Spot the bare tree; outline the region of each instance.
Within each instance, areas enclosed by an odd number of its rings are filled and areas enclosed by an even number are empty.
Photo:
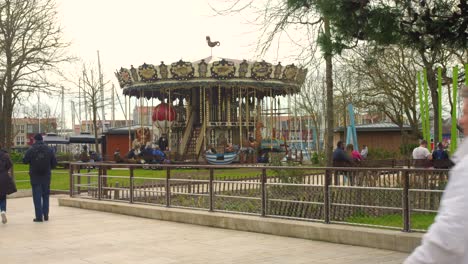
[[[299,93],[300,99],[296,105],[300,112],[304,112],[308,116],[309,116],[313,126],[316,129],[317,139],[320,140],[322,131],[322,129],[325,125],[322,118],[324,114],[324,99],[325,88],[322,82],[318,82],[315,80],[320,80],[324,78],[318,71],[316,76],[308,78],[307,82],[301,90],[300,95]],[[315,142],[316,144],[316,151],[321,151],[319,142]]]
[[[356,48],[351,57],[346,58],[346,63],[353,72],[354,78],[362,81],[362,85],[358,89],[364,107],[369,108],[375,108],[380,112],[382,112],[403,131],[403,125],[407,124],[411,125],[413,137],[419,137],[419,118],[417,98],[417,87],[415,82],[415,78],[418,68],[416,51],[406,48],[396,46],[387,48],[374,52],[366,47]]]
[[[67,60],[64,51],[69,44],[62,41],[62,28],[57,25],[55,4],[53,0],[0,0],[0,105],[0,143],[10,149],[12,141],[12,115],[15,104],[23,94],[29,94],[40,88],[44,93],[53,92],[53,88],[47,80],[46,74],[54,70],[58,64]]]
[[[100,153],[98,145],[98,111],[104,107],[110,102],[106,101],[102,101],[101,93],[105,85],[109,82],[103,83],[97,70],[90,66],[83,66],[83,87],[81,87],[83,94],[87,99],[87,104],[89,108],[93,125],[93,129],[95,138],[95,146],[97,153]],[[104,130],[104,125],[103,123],[101,129]],[[100,118],[103,120],[104,116]],[[85,111],[89,111],[86,108]]]

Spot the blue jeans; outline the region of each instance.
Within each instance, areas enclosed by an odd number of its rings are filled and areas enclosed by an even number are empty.
[[[6,203],[7,196],[5,195],[0,195],[0,211],[6,211],[6,205],[7,201]]]
[[[32,188],[33,200],[35,209],[35,213],[36,219],[42,220],[44,216],[48,216],[49,212],[49,202],[50,188],[50,184],[42,183],[44,184],[32,184]]]

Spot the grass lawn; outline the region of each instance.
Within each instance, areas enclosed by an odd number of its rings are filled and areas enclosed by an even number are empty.
[[[403,220],[401,214],[395,214],[391,215],[387,215],[378,217],[364,216],[356,216],[347,218],[346,221],[347,222],[365,224],[372,225],[376,225],[394,227],[403,228]],[[434,213],[411,213],[411,229],[416,229],[427,230],[434,221],[436,214]]]
[[[214,173],[215,178],[219,180],[227,177],[228,179],[237,178],[249,178],[261,175],[261,170],[250,168],[244,168],[240,169],[216,169]],[[54,169],[52,172],[51,190],[69,190],[69,170],[65,169]],[[29,181],[29,165],[23,164],[14,164],[14,172],[18,189],[30,189],[31,187]],[[209,170],[205,169],[171,169],[171,178],[188,178],[189,176],[196,180],[201,178],[206,179],[209,177]],[[155,178],[166,178],[166,170],[134,169],[134,177]],[[128,169],[113,169],[106,172],[110,176],[114,176],[129,177],[130,174]],[[127,184],[128,180],[120,178],[109,178],[107,183],[112,184],[119,182],[123,184]],[[268,176],[275,174],[270,170],[266,172]],[[97,169],[93,169],[89,172],[97,174]],[[81,173],[85,173],[86,171],[82,169]]]

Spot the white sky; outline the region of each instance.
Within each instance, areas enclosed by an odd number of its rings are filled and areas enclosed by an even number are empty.
[[[236,59],[257,59],[256,45],[261,33],[260,28],[246,21],[255,19],[257,15],[244,13],[235,15],[223,16],[216,15],[210,8],[209,3],[217,7],[222,7],[225,1],[221,0],[110,0],[57,0],[58,18],[65,32],[64,39],[72,42],[70,53],[88,62],[97,64],[97,51],[99,49],[104,78],[119,87],[114,74],[115,70],[124,67],[129,68],[131,64],[137,67],[144,63],[158,64],[163,61],[167,64],[180,60],[193,61],[210,56],[210,49],[206,43],[205,36],[210,35],[212,40],[220,41],[221,45],[213,49],[213,56]],[[282,61],[283,65],[295,62],[286,58],[291,57],[292,45],[287,38],[283,38],[280,50],[272,49],[262,58],[272,63]],[[71,112],[69,102],[71,98],[66,98],[65,114],[69,124],[71,124]],[[120,108],[116,105],[117,117],[123,119]],[[106,109],[106,119],[110,118],[110,109]],[[52,112],[58,107],[51,105]],[[265,0],[255,0],[257,4]]]

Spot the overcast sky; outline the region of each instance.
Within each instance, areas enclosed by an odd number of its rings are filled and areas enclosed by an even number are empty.
[[[139,66],[145,62],[158,65],[162,60],[167,64],[180,60],[193,61],[210,56],[210,49],[206,43],[205,37],[210,35],[212,40],[220,41],[221,45],[213,49],[213,56],[236,59],[255,59],[259,57],[256,48],[257,41],[261,33],[260,28],[249,22],[255,19],[257,15],[246,12],[241,14],[225,16],[216,15],[209,5],[222,8],[225,0],[81,0],[77,1],[67,0],[57,0],[58,14],[59,21],[64,30],[64,38],[72,43],[70,53],[88,62],[97,64],[97,51],[99,49],[104,78],[119,87],[113,72],[121,67]],[[285,64],[295,62],[285,58],[291,56],[291,46],[285,38],[281,44],[281,50],[273,49],[261,58],[273,63],[281,61]],[[67,120],[72,118],[68,98],[66,109]],[[110,108],[106,113],[106,119],[110,119]],[[257,4],[264,0],[255,0]],[[51,105],[52,110],[57,107]],[[118,114],[119,119],[124,117]]]

